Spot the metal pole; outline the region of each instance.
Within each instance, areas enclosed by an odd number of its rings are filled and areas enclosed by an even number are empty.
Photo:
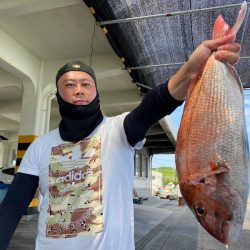
[[[150,68],[164,67],[173,66],[178,66],[183,64],[186,62],[182,62],[178,63],[169,63],[165,64],[151,65],[139,66],[131,67],[127,67],[121,69],[125,70],[136,70]]]
[[[121,69],[123,70],[137,70],[151,68],[163,67],[176,66],[182,65],[186,63],[187,62],[181,62],[177,63],[169,63],[165,64],[149,65],[141,66],[129,67],[125,67]],[[250,59],[250,56],[245,56],[247,57],[240,57],[240,59]]]
[[[150,90],[151,89],[153,88],[146,85],[136,82],[132,82],[135,84],[141,87],[143,87]]]
[[[103,25],[108,25],[120,23],[124,23],[136,21],[138,20],[149,19],[157,18],[162,17],[166,17],[182,15],[200,13],[205,12],[209,12],[217,10],[221,10],[231,8],[239,7],[243,4],[230,4],[232,5],[218,6],[214,7],[197,9],[193,10],[181,11],[171,12],[167,13],[159,14],[144,16],[127,18],[114,20],[105,21],[101,21],[100,24],[100,25],[105,26]],[[250,2],[249,3],[248,1],[247,6],[250,6]]]
[[[138,82],[132,82],[135,84],[141,87],[143,87],[149,90],[150,90],[152,89],[153,88],[146,85],[142,84]],[[250,93],[246,93],[248,94],[244,94],[244,96],[249,96],[250,94]],[[243,89],[245,90],[250,90],[250,88],[248,87],[246,88]],[[243,82],[243,88],[245,84]]]

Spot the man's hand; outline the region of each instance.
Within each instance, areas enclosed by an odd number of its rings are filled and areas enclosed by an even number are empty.
[[[200,76],[205,65],[210,55],[214,52],[215,57],[216,59],[227,63],[234,64],[238,62],[239,58],[239,53],[241,48],[240,44],[234,42],[235,40],[235,35],[231,34],[226,36],[218,39],[205,41],[197,47],[191,55],[187,63],[184,64],[169,81],[168,87],[170,93],[175,99],[180,100],[184,100],[186,95],[189,84],[196,82]]]
[[[197,48],[191,55],[187,63],[187,67],[188,72],[187,72],[192,78],[193,79],[198,79],[201,74],[204,67],[210,55],[214,52],[215,58],[216,59],[233,65],[239,61],[239,56],[238,52],[239,52],[241,48],[240,44],[234,42],[235,38],[235,35],[231,34],[224,37],[218,39],[212,40],[208,40],[204,42],[199,46]]]

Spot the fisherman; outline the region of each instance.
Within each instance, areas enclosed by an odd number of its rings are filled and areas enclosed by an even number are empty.
[[[198,79],[209,56],[214,52],[216,59],[234,65],[239,59],[240,44],[234,42],[235,36],[229,35],[223,38],[203,42],[192,54],[187,63],[183,65],[171,79],[149,91],[139,106],[131,112],[108,118],[103,116],[100,107],[95,74],[91,68],[81,62],[74,62],[68,63],[58,70],[56,77],[57,97],[60,113],[62,118],[58,128],[38,138],[31,144],[26,153],[5,198],[0,206],[0,250],[5,250],[22,216],[26,210],[38,187],[43,197],[40,209],[36,242],[36,249],[43,250],[61,250],[70,248],[75,250],[90,249],[114,250],[121,249],[127,250],[134,249],[134,221],[132,200],[134,149],[142,148],[145,135],[151,126],[163,117],[173,112],[175,108],[183,103],[189,84],[194,82]]]

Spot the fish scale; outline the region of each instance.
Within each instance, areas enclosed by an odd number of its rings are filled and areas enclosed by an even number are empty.
[[[242,204],[238,204],[241,213],[238,218],[234,217],[238,224],[242,224],[245,212],[248,191],[247,166],[244,155],[244,150],[245,144],[243,99],[242,90],[239,84],[235,79],[228,67],[211,56],[206,65],[201,79],[196,83],[191,95],[185,105],[184,111],[178,135],[176,150],[176,165],[182,193],[185,199],[185,190],[182,185],[188,180],[194,180],[198,177],[207,177],[213,172],[212,167],[216,168],[216,163],[225,164],[229,169],[229,177],[225,178],[225,186],[229,185],[242,199]],[[187,203],[194,213],[193,203],[189,204],[188,198],[186,198]],[[216,193],[216,186],[214,191]]]
[[[237,153],[235,146],[240,144],[240,129],[238,129],[242,123],[242,112],[238,112],[242,109],[243,101],[241,92],[237,84],[235,86],[235,80],[227,81],[226,86],[223,86],[223,78],[220,85],[220,79],[211,79],[217,73],[210,69],[210,67],[206,66],[209,74],[204,76],[204,78],[197,82],[192,98],[187,104],[184,111],[186,117],[183,117],[181,127],[185,128],[179,132],[180,136],[187,138],[186,143],[186,151],[182,148],[180,157],[185,156],[189,159],[188,167],[192,167],[188,172],[193,172],[193,165],[197,165],[197,154],[202,156],[198,158],[201,162],[208,161],[211,154],[213,155],[218,154],[218,150],[227,143],[225,155],[220,155],[223,160],[230,160],[234,159]],[[186,174],[187,169],[180,169],[180,179],[182,174]],[[203,82],[208,82],[208,86],[202,86]],[[229,152],[234,153],[234,157],[231,153],[230,159],[227,159],[229,155]],[[214,147],[208,147],[208,144],[212,144]],[[208,168],[203,171],[209,171],[209,166],[207,165]],[[208,63],[214,59],[211,57]],[[214,86],[209,82],[215,82]],[[178,146],[176,151],[178,155]],[[209,79],[204,80],[205,77]],[[240,98],[242,101],[239,102]]]
[[[246,135],[246,130],[244,112],[244,105],[242,84],[233,66],[217,61],[212,53],[205,66],[200,79],[194,85],[187,98],[184,109],[180,127],[178,132],[176,150],[176,167],[180,185],[180,189],[187,204],[202,226],[213,236],[224,244],[229,244],[236,241],[241,231],[246,209],[248,193],[248,145]],[[218,25],[214,30],[214,34],[221,34],[218,28],[223,27],[221,22],[225,20],[220,17]],[[241,11],[236,23],[238,28],[245,14]],[[234,26],[232,30],[237,31]]]

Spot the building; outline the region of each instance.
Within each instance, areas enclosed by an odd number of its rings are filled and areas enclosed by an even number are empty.
[[[162,173],[158,172],[159,171],[152,170],[152,195],[157,195],[159,190],[163,185],[163,178]]]

